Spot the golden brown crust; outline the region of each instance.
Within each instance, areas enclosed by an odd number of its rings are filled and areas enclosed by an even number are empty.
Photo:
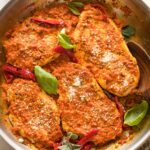
[[[112,93],[119,96],[125,96],[131,92],[131,90],[135,88],[138,84],[140,73],[135,58],[131,55],[119,30],[113,22],[112,20],[107,17],[107,15],[101,5],[94,5],[86,5],[84,10],[80,16],[79,22],[75,30],[74,35],[74,39],[77,44],[76,55],[79,59],[81,64],[87,66],[91,70],[102,87]]]
[[[45,66],[44,67],[45,70],[49,72],[53,72],[53,71],[58,69],[59,67],[63,66],[68,63],[70,62],[70,60],[67,56],[63,55],[61,55],[53,61],[49,63]]]
[[[54,6],[51,8],[45,8],[45,10],[42,10],[38,11],[33,15],[21,23],[18,23],[14,29],[10,32],[6,34],[4,40],[3,39],[3,44],[6,50],[6,53],[7,63],[11,64],[17,67],[24,67],[33,70],[34,66],[38,65],[42,66],[53,60],[59,56],[57,53],[55,53],[53,49],[57,46],[58,42],[58,38],[57,37],[59,32],[65,27],[68,34],[71,34],[77,23],[78,19],[75,15],[73,15],[65,4],[61,4]],[[45,26],[37,24],[38,23],[31,22],[31,17],[45,19],[45,20],[54,19],[63,20],[65,24],[65,26],[55,26],[45,25]]]
[[[60,96],[58,100],[58,104],[60,108],[61,112],[62,125],[65,132],[72,132],[82,136],[93,129],[97,129],[99,130],[98,134],[94,137],[93,141],[97,144],[101,144],[116,138],[122,131],[122,124],[119,113],[114,102],[113,102],[106,97],[101,89],[98,85],[93,77],[93,75],[85,68],[77,64],[69,63],[59,68],[55,71],[54,70],[54,74],[57,78],[59,82],[59,94]]]
[[[43,146],[41,147],[49,146],[48,142],[51,140],[52,141],[57,141],[62,137],[62,133],[60,127],[60,114],[55,102],[53,98],[48,96],[42,91],[41,90],[35,82],[21,79],[15,79],[12,84],[6,85],[6,83],[3,87],[6,93],[6,97],[9,102],[8,115],[10,120],[12,124],[13,125],[12,130],[16,135],[20,135],[25,138],[29,140],[30,140],[31,143],[40,144]]]

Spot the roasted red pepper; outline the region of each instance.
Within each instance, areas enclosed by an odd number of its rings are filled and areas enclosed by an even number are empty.
[[[49,145],[54,149],[52,150],[58,150],[58,147],[57,149],[58,145],[52,141],[49,141]]]
[[[29,79],[35,81],[35,75],[30,71],[26,69],[22,68],[18,68],[8,64],[5,64],[5,66],[4,64],[2,68],[4,72],[12,75],[26,79]]]
[[[58,53],[63,54],[69,57],[72,62],[77,63],[78,61],[73,52],[69,50],[67,50],[60,46],[58,46],[53,50]]]
[[[123,105],[118,101],[118,97],[116,95],[114,99],[116,104],[116,105],[120,113],[120,116],[123,122],[125,111],[125,109]]]
[[[98,130],[97,129],[93,129],[93,130],[87,133],[84,137],[79,140],[77,144],[80,145],[82,146],[80,147],[82,147],[94,137],[98,132]]]
[[[6,72],[4,72],[4,77],[6,81],[6,83],[11,83],[13,81],[14,77],[14,76]]]
[[[96,4],[92,4],[92,6],[98,9],[103,13],[99,16],[100,20],[107,21],[108,20],[108,16],[106,11],[104,7],[100,5]]]
[[[38,18],[31,18],[31,22],[39,23],[40,24],[53,25],[64,25],[64,21],[62,20],[51,19],[47,20],[42,19]]]
[[[89,143],[85,145],[82,149],[83,150],[90,150],[93,146],[93,144],[91,143]]]

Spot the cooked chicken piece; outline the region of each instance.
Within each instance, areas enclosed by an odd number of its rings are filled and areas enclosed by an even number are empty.
[[[12,130],[15,134],[16,135],[20,135],[25,138],[29,140],[33,143],[39,148],[50,147],[49,142],[52,141],[57,141],[62,138],[62,133],[60,127],[60,114],[56,104],[53,98],[44,93],[38,86],[37,84],[32,81],[25,80],[21,79],[15,79],[12,84],[7,85],[7,84],[3,85],[3,87],[6,93],[6,97],[4,98],[8,101],[9,105],[8,112],[9,119],[12,125]]]
[[[91,71],[95,76],[101,87],[118,96],[125,96],[129,94],[133,89],[137,87],[140,75],[139,69],[137,65],[137,61],[135,59],[130,53],[122,36],[120,30],[116,26],[112,20],[108,18],[106,13],[101,5],[90,4],[92,5],[86,5],[83,11],[80,16],[79,22],[73,35],[74,39],[77,44],[76,55],[79,59],[80,63],[88,66]]]
[[[68,57],[64,55],[61,55],[53,61],[49,63],[45,66],[44,67],[45,70],[49,72],[52,72],[58,69],[59,67],[63,66],[68,63],[71,62],[69,58]]]
[[[60,108],[61,112],[62,126],[64,131],[67,132],[72,132],[82,136],[93,129],[98,129],[98,133],[93,139],[94,143],[97,144],[103,144],[113,139],[114,139],[121,134],[122,130],[122,123],[119,112],[118,111],[114,102],[113,102],[106,97],[102,90],[98,85],[92,74],[87,69],[83,67],[78,64],[69,63],[54,71],[53,74],[57,77],[59,84],[59,94],[58,105]]]
[[[32,18],[29,18],[22,23],[23,24],[18,24],[16,28],[14,30],[9,36],[8,38],[3,41],[3,44],[5,48],[6,52],[6,59],[7,63],[11,64],[17,67],[23,67],[33,70],[34,66],[37,65],[43,66],[44,65],[50,61],[59,56],[53,50],[53,49],[57,44],[57,37],[58,31],[54,28],[49,27],[49,29],[38,25],[39,24],[31,23],[30,20]]]
[[[65,4],[59,4],[54,7],[46,8],[43,10],[37,11],[33,16],[28,18],[21,23],[18,23],[13,30],[7,33],[3,41],[4,48],[6,49],[6,57],[7,63],[11,64],[17,67],[22,67],[27,68],[31,70],[33,70],[34,66],[37,65],[42,66],[53,60],[59,56],[57,53],[55,53],[53,49],[57,46],[58,42],[58,38],[57,37],[59,32],[64,28],[66,28],[66,32],[70,34],[72,33],[78,21],[78,17],[72,14],[68,8]],[[35,18],[47,20],[54,19],[64,21],[65,25],[51,25],[45,25],[31,21],[31,18]]]

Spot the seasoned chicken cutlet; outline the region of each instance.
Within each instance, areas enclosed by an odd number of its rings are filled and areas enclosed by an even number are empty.
[[[101,144],[111,140],[114,139],[121,134],[122,130],[122,123],[119,112],[118,111],[114,102],[113,102],[106,97],[102,90],[98,85],[92,74],[87,69],[83,67],[78,64],[69,63],[63,66],[62,66],[56,70],[55,70],[53,74],[57,77],[59,84],[59,94],[58,105],[61,111],[62,126],[64,131],[68,132],[72,132],[82,136],[93,129],[98,129],[98,134],[93,138],[93,142],[96,144]]]
[[[70,62],[69,58],[67,56],[61,55],[53,61],[49,63],[45,66],[44,67],[45,70],[49,72],[53,72],[54,71],[58,69],[56,68],[58,68],[65,65],[66,64]]]
[[[9,104],[8,113],[9,119],[12,125],[12,130],[15,134],[16,135],[20,135],[25,138],[28,139],[31,143],[35,143],[35,147],[36,146],[40,149],[48,147],[50,147],[49,142],[52,141],[57,141],[62,138],[62,133],[60,127],[60,114],[56,104],[53,98],[44,93],[38,86],[37,84],[32,81],[25,80],[21,79],[15,79],[12,84],[4,84],[3,87],[6,93],[5,99]]]
[[[76,53],[77,58],[79,58],[80,63],[86,66],[88,66],[91,71],[95,76],[101,87],[118,96],[125,96],[129,94],[138,84],[139,79],[140,75],[136,60],[130,53],[122,36],[119,29],[116,26],[112,20],[108,18],[106,13],[104,9],[103,9],[101,5],[94,4],[90,4],[85,6],[84,10],[81,14],[78,24],[74,32],[74,39],[77,44]]]
[[[53,7],[47,8],[43,10],[38,11],[30,17],[25,20],[21,23],[19,23],[10,31],[6,34],[4,39],[3,40],[3,44],[6,51],[6,62],[17,67],[21,67],[30,69],[31,70],[37,65],[42,66],[53,60],[59,56],[59,54],[55,53],[53,49],[57,46],[58,42],[58,33],[64,28],[65,28],[67,33],[70,34],[72,33],[78,21],[78,17],[72,14],[68,8],[65,4],[59,4]],[[40,23],[35,22],[32,20],[33,18],[45,20],[57,20],[65,23],[62,25],[48,25]]]

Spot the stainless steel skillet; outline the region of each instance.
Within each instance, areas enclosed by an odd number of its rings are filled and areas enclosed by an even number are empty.
[[[137,33],[137,37],[139,38],[132,39],[140,43],[146,50],[149,55],[150,53],[150,9],[147,4],[143,2],[145,1],[137,0],[124,0],[124,1],[133,11],[134,12],[132,16],[128,17],[127,20],[128,24],[131,24],[136,27]],[[50,3],[54,0],[12,0],[7,3],[7,5],[0,12],[0,39],[1,39],[6,31],[19,19],[29,14],[34,8],[34,6],[38,7],[41,3],[48,4],[46,3]],[[150,138],[150,112],[147,117],[143,123],[142,129],[135,137],[135,138],[128,143],[119,148],[121,150],[134,150],[140,148],[140,147],[146,140]],[[0,133],[3,138],[14,148],[18,150],[24,150],[29,149],[23,145],[16,142],[12,134],[8,131],[3,123],[3,119],[0,124]],[[1,45],[0,46],[0,65],[2,65],[5,59],[4,56],[4,52]],[[115,146],[113,144],[107,149],[113,150]],[[4,1],[5,3],[8,1],[4,0],[0,0],[1,5]],[[109,1],[114,1],[112,0],[106,0],[109,4],[110,5]],[[37,5],[32,5],[34,3]],[[0,70],[0,74],[1,76],[1,72]],[[147,0],[148,3],[149,0]],[[122,1],[119,2],[122,3]],[[146,83],[149,84],[150,84],[150,83]]]

